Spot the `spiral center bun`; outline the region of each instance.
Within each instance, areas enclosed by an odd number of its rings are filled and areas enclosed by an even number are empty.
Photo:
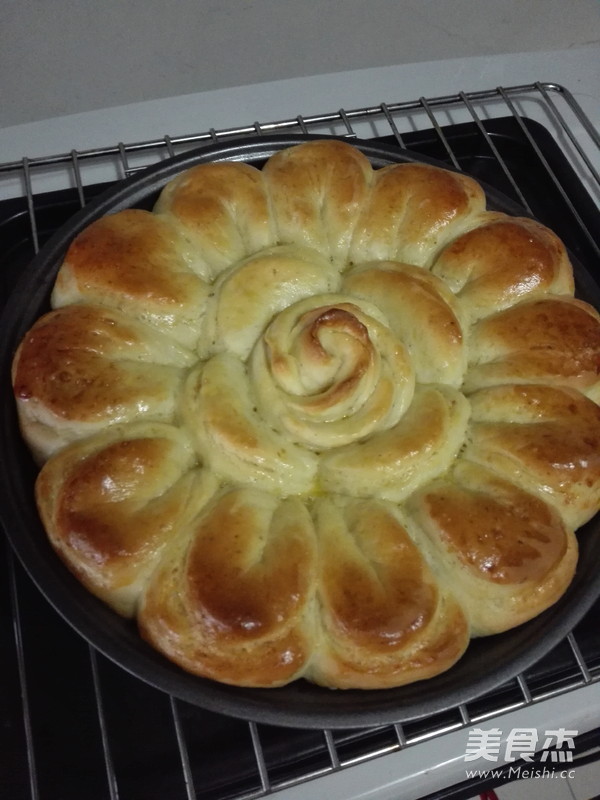
[[[88,589],[119,613],[137,619],[141,635],[170,660],[194,674],[239,686],[274,687],[302,678],[332,688],[378,689],[426,679],[449,669],[463,654],[471,638],[499,633],[531,619],[561,598],[578,564],[575,530],[600,510],[600,314],[574,294],[573,271],[563,244],[551,231],[535,221],[486,210],[485,192],[470,177],[425,164],[405,163],[374,169],[359,149],[334,139],[308,142],[276,152],[261,169],[238,162],[201,163],[166,184],[153,210],[125,209],[94,222],[73,240],[55,281],[50,310],[26,334],[13,360],[13,386],[22,432],[40,466],[35,495],[43,525],[58,554]]]
[[[363,439],[374,431],[391,427],[402,417],[412,400],[415,385],[414,370],[407,350],[382,320],[377,309],[362,301],[349,302],[349,298],[338,295],[317,295],[290,306],[275,317],[253,350],[250,375],[261,415],[273,426],[286,432],[291,439],[319,451]]]

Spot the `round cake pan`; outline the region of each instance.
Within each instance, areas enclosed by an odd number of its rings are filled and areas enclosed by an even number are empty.
[[[251,689],[234,687],[192,676],[161,656],[139,637],[135,623],[117,615],[83,588],[54,553],[43,530],[34,502],[34,486],[37,470],[21,436],[10,381],[11,362],[18,343],[37,318],[49,308],[49,295],[67,247],[76,235],[100,216],[131,207],[151,209],[162,187],[182,171],[200,163],[228,160],[245,161],[258,166],[280,149],[324,136],[298,135],[257,136],[210,145],[163,162],[113,186],[78,213],[52,237],[32,261],[15,288],[0,319],[2,386],[0,433],[1,458],[0,463],[1,520],[12,546],[28,573],[48,600],[74,629],[111,660],[150,685],[208,710],[268,724],[306,728],[355,728],[410,721],[454,708],[498,687],[523,672],[555,647],[588,611],[600,593],[600,520],[598,516],[579,531],[580,557],[575,578],[560,601],[533,620],[501,635],[472,640],[463,658],[453,668],[434,678],[394,689],[370,691],[324,689],[300,680],[278,689]],[[375,167],[410,161],[436,163],[396,147],[352,139],[352,144],[366,155]],[[600,288],[580,264],[573,259],[578,285],[586,287],[586,300],[600,306]],[[525,216],[524,210],[494,190],[485,186],[489,208]]]

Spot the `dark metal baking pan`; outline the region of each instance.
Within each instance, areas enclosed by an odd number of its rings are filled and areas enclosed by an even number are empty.
[[[0,322],[2,334],[2,400],[0,426],[2,457],[0,464],[1,517],[10,542],[34,582],[66,621],[106,656],[147,683],[204,709],[255,721],[301,728],[356,728],[417,719],[451,709],[497,687],[527,669],[556,646],[591,607],[600,592],[600,522],[597,518],[580,530],[580,559],[576,576],[563,598],[553,607],[530,622],[504,634],[473,641],[462,659],[449,671],[432,679],[391,690],[365,691],[330,691],[300,680],[283,688],[266,690],[232,687],[192,676],[180,670],[143,642],[132,622],[124,620],[87,592],[63,565],[50,546],[37,515],[32,493],[37,470],[19,433],[9,377],[11,359],[21,337],[47,307],[50,290],[67,247],[77,233],[104,214],[128,207],[150,208],[163,185],[181,171],[199,163],[216,160],[242,160],[259,165],[278,149],[323,136],[279,136],[250,138],[211,145],[164,162],[110,188],[74,216],[52,236],[29,265],[10,296]],[[438,163],[421,155],[386,144],[352,140],[376,166],[413,160]],[[600,287],[582,264],[574,258],[579,287],[589,301],[600,306]],[[487,187],[489,207],[523,215],[522,208],[494,189]]]

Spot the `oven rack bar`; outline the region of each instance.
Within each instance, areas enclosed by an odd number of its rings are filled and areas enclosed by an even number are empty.
[[[485,127],[485,120],[508,113],[518,124],[580,227],[582,234],[599,257],[600,248],[595,237],[583,220],[534,138],[523,122],[523,116],[537,117],[541,109],[544,123],[548,125],[595,201],[600,205],[600,136],[571,92],[558,84],[537,82],[528,84],[428,98],[422,97],[410,101],[382,103],[372,106],[312,115],[300,114],[291,119],[260,122],[219,130],[212,128],[199,133],[164,137],[140,142],[119,143],[101,148],[73,150],[64,153],[0,163],[0,197],[4,186],[28,198],[34,239],[37,245],[37,232],[33,217],[32,196],[37,193],[40,181],[54,189],[77,187],[83,203],[83,187],[90,182],[122,180],[159,161],[203,145],[240,137],[281,133],[306,133],[368,138],[392,135],[399,146],[406,147],[400,121],[409,132],[427,124],[431,125],[442,143],[451,166],[460,170],[460,164],[444,134],[444,125],[464,120],[471,121],[478,127],[490,153],[498,162],[505,174],[516,201],[530,212],[529,204]]]
[[[0,164],[0,189],[3,179],[17,180],[26,203],[33,248],[38,250],[40,238],[36,216],[36,200],[50,178],[50,187],[75,188],[81,205],[86,203],[86,189],[92,184],[124,178],[149,165],[199,145],[243,136],[281,132],[302,132],[366,138],[391,135],[401,147],[410,132],[427,128],[433,130],[451,166],[461,169],[461,159],[449,143],[445,131],[447,125],[467,121],[475,124],[490,157],[497,160],[516,198],[528,209],[530,203],[486,128],[487,120],[508,115],[516,121],[553,182],[560,190],[581,232],[595,252],[600,255],[598,242],[525,125],[522,117],[540,118],[561,144],[564,152],[593,198],[600,196],[600,177],[597,166],[600,137],[571,93],[561,85],[538,83],[374,105],[369,107],[313,115],[301,114],[289,120],[258,122],[219,131],[212,128],[193,135],[166,135],[161,139],[108,146]],[[541,682],[524,673],[498,690],[439,717],[348,733],[327,730],[315,733],[322,739],[319,754],[299,772],[270,762],[270,732],[261,724],[247,723],[249,748],[253,758],[255,778],[252,786],[210,797],[246,800],[274,795],[282,790],[425,742],[600,681],[600,664],[587,659],[576,630],[560,645],[567,666],[560,680]],[[33,800],[45,797],[38,774],[30,706],[22,612],[19,599],[20,567],[10,552],[8,556],[15,646],[18,656],[21,699],[30,775],[29,796]],[[103,687],[103,657],[90,648],[89,659],[96,706],[96,722],[102,743],[107,800],[129,800],[120,788],[119,772],[114,763],[110,733],[106,725],[106,693]],[[197,800],[204,796],[194,750],[185,721],[188,710],[180,700],[169,698],[172,731],[179,756],[182,789],[178,797]]]
[[[173,136],[166,135],[162,138],[124,144],[120,143],[100,148],[85,149],[15,161],[0,163],[0,173],[22,169],[25,160],[30,167],[45,166],[68,163],[76,156],[78,160],[119,155],[123,158],[128,153],[164,149],[169,156],[174,155],[176,146],[187,146],[219,141],[226,138],[253,135],[258,133],[311,132],[315,127],[344,125],[349,136],[356,135],[351,124],[356,121],[364,122],[372,118],[385,117],[402,145],[402,139],[392,119],[395,114],[407,115],[412,112],[427,111],[434,125],[438,126],[430,114],[431,110],[454,108],[472,103],[507,102],[507,98],[538,94],[558,120],[578,151],[579,155],[592,171],[599,183],[600,176],[593,166],[553,99],[551,93],[558,95],[563,99],[596,146],[600,149],[600,136],[579,104],[569,90],[559,84],[534,82],[530,84],[507,87],[498,87],[492,90],[466,92],[430,98],[421,97],[410,101],[386,103],[349,110],[342,109],[332,112],[313,115],[299,115],[291,119],[263,122],[255,122],[238,127],[216,130],[212,128],[201,133]],[[131,173],[125,165],[125,174]]]
[[[269,727],[253,722],[244,723],[248,729],[247,757],[252,756],[254,763],[253,774],[238,793],[232,794],[229,786],[224,788],[222,794],[210,793],[211,800],[255,800],[276,795],[285,790],[411,748],[451,733],[486,723],[504,714],[533,706],[551,698],[600,682],[600,663],[586,663],[576,632],[571,632],[561,645],[563,661],[568,662],[563,679],[556,685],[535,685],[529,676],[521,674],[498,690],[429,719],[348,732],[326,730],[311,732],[311,736],[320,738],[319,752],[311,758],[301,773],[288,765],[283,769],[277,760],[270,760],[268,742],[274,733]],[[24,627],[19,598],[21,581],[28,580],[13,555],[8,552],[13,621],[19,668],[20,690],[30,778],[28,799],[42,800],[46,795],[36,769],[36,752],[29,700],[30,690],[27,679]],[[106,723],[108,698],[104,686],[107,659],[88,645],[90,678],[93,688],[95,707],[95,725],[101,740],[106,786],[104,793],[97,796],[111,800],[127,800],[127,796],[119,790],[119,776],[112,753],[110,732]],[[169,697],[172,733],[179,755],[183,793],[172,795],[173,800],[199,800],[204,797],[201,776],[194,762],[197,756],[186,732],[184,716],[193,714],[183,701]],[[281,729],[277,734],[286,738],[289,729]]]

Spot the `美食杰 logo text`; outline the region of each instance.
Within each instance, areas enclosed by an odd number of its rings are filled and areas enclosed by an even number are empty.
[[[508,769],[492,768],[466,769],[466,778],[502,778],[510,781],[520,779],[566,779],[574,777],[574,769],[568,765],[573,763],[574,740],[579,731],[562,728],[548,729],[542,733],[535,728],[514,728],[504,733],[498,726],[489,729],[473,728],[469,731],[464,760],[470,762],[483,760],[500,765],[509,765]]]

